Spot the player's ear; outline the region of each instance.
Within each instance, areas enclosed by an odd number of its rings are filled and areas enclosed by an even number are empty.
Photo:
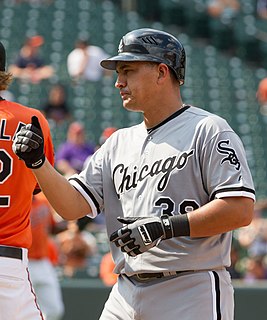
[[[163,63],[159,63],[161,64],[158,64],[158,80],[160,81],[166,79],[167,76],[169,72],[169,69],[167,65]]]

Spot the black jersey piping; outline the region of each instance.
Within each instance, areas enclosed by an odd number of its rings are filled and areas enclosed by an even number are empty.
[[[148,134],[149,134],[155,130],[156,129],[160,127],[176,117],[181,114],[189,108],[191,107],[188,105],[187,105],[183,107],[177,111],[154,127],[147,129]]]
[[[220,302],[220,290],[219,275],[214,271],[212,271],[213,275],[214,275],[215,283],[216,300],[216,316],[217,314],[216,320],[220,320],[222,319],[221,315]]]
[[[69,181],[73,180],[79,184],[85,192],[86,192],[93,202],[97,210],[98,215],[101,212],[100,209],[99,205],[97,201],[93,195],[87,187],[86,189],[86,187],[79,179],[75,178],[70,178]]]
[[[234,191],[243,191],[254,194],[255,196],[255,190],[249,188],[242,186],[244,187],[233,187],[225,188],[217,190],[211,195],[210,200],[214,200],[216,195],[216,194],[221,193],[229,192]]]

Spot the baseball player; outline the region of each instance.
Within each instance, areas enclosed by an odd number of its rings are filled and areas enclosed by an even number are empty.
[[[41,167],[33,171],[52,205],[66,219],[73,219],[88,214],[93,218],[104,209],[116,272],[119,276],[106,303],[100,319],[183,320],[233,320],[233,289],[229,274],[225,268],[230,265],[231,230],[250,224],[252,218],[255,196],[253,183],[241,141],[225,120],[213,114],[182,102],[180,87],[184,83],[186,58],[183,46],[174,36],[163,31],[145,28],[131,31],[121,39],[117,55],[101,62],[102,67],[118,72],[115,87],[119,90],[124,108],[143,113],[144,122],[131,127],[117,130],[97,151],[91,158],[86,168],[78,175],[70,177],[68,181],[61,177],[45,159]],[[18,133],[14,142],[14,150],[19,157],[31,163],[30,156],[37,152],[41,159],[43,145],[34,138],[26,139],[32,132],[32,128]]]
[[[30,212],[32,201],[32,194],[40,190],[37,184],[35,177],[30,169],[31,165],[25,166],[14,154],[12,150],[12,143],[17,132],[30,121],[34,115],[33,122],[38,118],[42,126],[43,134],[44,150],[44,154],[51,163],[53,163],[53,150],[52,141],[47,121],[38,110],[32,109],[14,102],[9,102],[0,97],[0,320],[32,320],[43,319],[42,314],[36,302],[36,298],[29,279],[27,254],[32,240],[30,221]],[[0,41],[0,90],[6,90],[12,80],[12,75],[5,71],[6,57],[5,48]],[[39,155],[37,155],[37,159],[31,163],[38,168]]]

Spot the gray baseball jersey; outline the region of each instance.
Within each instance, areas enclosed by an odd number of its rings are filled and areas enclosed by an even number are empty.
[[[147,130],[144,123],[116,131],[97,152],[93,155],[84,171],[70,178],[70,182],[85,198],[93,209],[92,218],[102,211],[105,213],[108,235],[123,226],[116,220],[117,216],[159,216],[163,214],[176,215],[185,213],[195,209],[217,198],[242,196],[251,198],[255,200],[255,193],[252,179],[241,140],[224,119],[201,109],[191,106],[186,106],[152,129]],[[231,232],[210,237],[197,238],[183,237],[177,237],[162,241],[154,248],[136,257],[130,257],[112,244],[111,249],[116,265],[115,272],[130,275],[143,272],[152,272],[186,270],[201,270],[218,268],[230,265]]]

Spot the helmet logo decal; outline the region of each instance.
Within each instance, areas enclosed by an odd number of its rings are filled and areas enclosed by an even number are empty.
[[[144,42],[150,44],[158,45],[158,43],[154,37],[152,36],[147,36],[145,37],[137,37],[140,39]]]
[[[122,38],[119,44],[118,50],[119,54],[121,52],[123,52],[124,43]]]

